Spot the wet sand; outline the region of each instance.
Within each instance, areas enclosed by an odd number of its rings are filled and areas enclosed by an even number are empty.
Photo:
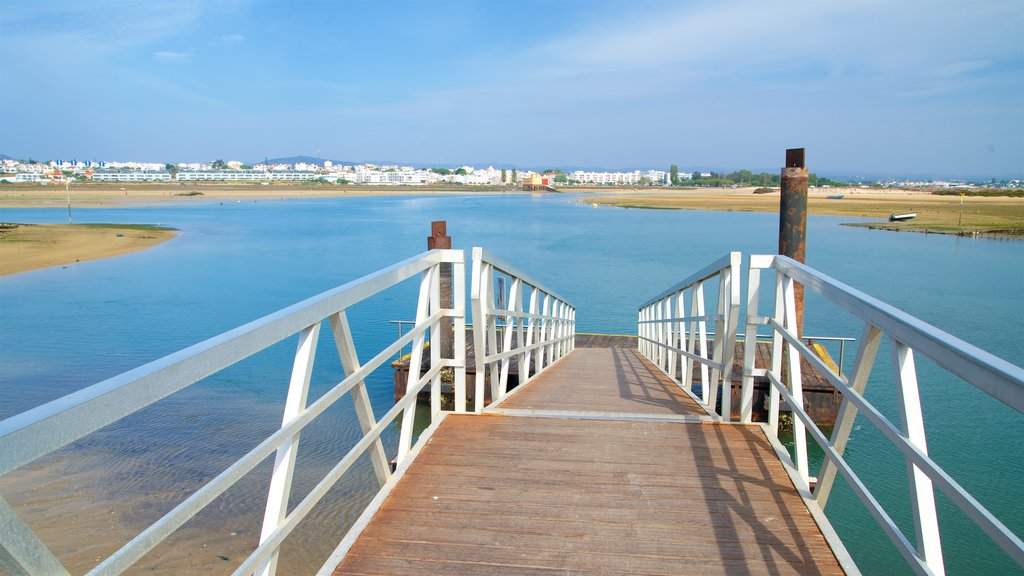
[[[0,276],[54,266],[109,257],[149,248],[172,238],[177,234],[174,230],[150,226],[106,225],[0,224]]]

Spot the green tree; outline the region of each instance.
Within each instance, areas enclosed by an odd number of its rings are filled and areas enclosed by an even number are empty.
[[[211,167],[214,169],[226,169],[227,167],[226,163],[221,159],[217,159],[211,163]]]
[[[454,174],[457,175],[466,175],[467,171],[463,168],[460,167],[455,170]]]
[[[677,164],[672,164],[670,167],[670,183],[674,186],[679,184],[679,170]]]
[[[440,175],[450,175],[451,171],[447,168],[443,168],[435,167],[436,168],[431,168],[431,171]]]
[[[557,183],[566,183],[568,182],[568,178],[564,173],[558,172],[554,177],[554,181]]]
[[[518,181],[517,173],[517,169],[513,169],[511,175],[511,183],[514,184]]]
[[[501,171],[501,183],[503,184],[507,183],[507,172],[504,168]]]

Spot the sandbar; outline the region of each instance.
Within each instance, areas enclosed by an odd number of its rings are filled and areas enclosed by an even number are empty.
[[[234,201],[309,198],[474,194],[495,194],[519,192],[518,188],[495,186],[396,186],[350,185],[293,182],[264,184],[257,183],[172,182],[168,183],[113,183],[75,182],[67,190],[62,186],[42,186],[38,184],[0,184],[0,208],[59,208],[70,204],[74,208],[207,203],[213,201]]]
[[[42,268],[104,258],[145,249],[173,238],[177,233],[173,229],[150,226],[111,224],[24,224],[0,223],[0,276]]]
[[[875,222],[854,223],[850,225],[889,230],[971,235],[978,234],[1024,237],[1024,197],[991,197],[969,196],[964,198],[961,217],[961,197],[955,196],[933,195],[929,191],[847,188],[811,188],[808,197],[808,212],[814,214],[879,219]],[[778,212],[780,195],[777,189],[772,193],[754,194],[755,188],[646,189],[605,191],[600,189],[587,190],[596,194],[580,198],[582,202],[627,208]],[[889,215],[916,212],[917,218],[902,222],[888,222]],[[838,199],[827,196],[843,196]]]

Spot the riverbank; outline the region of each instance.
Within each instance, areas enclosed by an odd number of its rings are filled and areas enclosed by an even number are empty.
[[[71,184],[68,190],[61,186],[41,186],[37,184],[7,184],[0,186],[0,208],[41,208],[66,206],[70,200],[71,207],[105,207],[157,205],[173,203],[182,204],[215,201],[263,200],[293,198],[313,198],[471,194],[496,194],[521,192],[516,188],[493,186],[395,186],[345,185],[295,182],[263,184],[253,183],[186,182],[182,183],[108,183],[82,182]]]
[[[927,191],[905,190],[879,190],[855,188],[812,188],[809,193],[808,212],[813,214],[867,218],[879,218],[880,222],[854,223],[849,225],[887,230],[972,235],[978,234],[1024,237],[1024,198],[1000,197],[964,197],[961,222],[961,197],[934,195]],[[757,194],[754,188],[704,188],[700,189],[661,189],[654,191],[639,189],[631,192],[591,190],[596,195],[579,199],[583,202],[629,208],[737,211],[778,212],[779,207],[779,191]],[[918,217],[908,221],[888,222],[889,215],[916,212]],[[828,196],[843,196],[837,199]]]
[[[177,232],[171,229],[152,226],[112,224],[0,224],[0,276],[42,268],[104,258],[145,249],[173,238]]]

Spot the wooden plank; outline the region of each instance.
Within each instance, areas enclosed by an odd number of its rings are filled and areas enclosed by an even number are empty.
[[[635,413],[661,413],[702,416],[707,414],[669,378],[632,348],[577,348],[536,380],[501,404],[502,409],[601,411]]]
[[[338,567],[335,574],[770,574],[843,573],[835,558],[759,428],[724,424],[590,420],[500,416],[452,415],[445,420]]]

